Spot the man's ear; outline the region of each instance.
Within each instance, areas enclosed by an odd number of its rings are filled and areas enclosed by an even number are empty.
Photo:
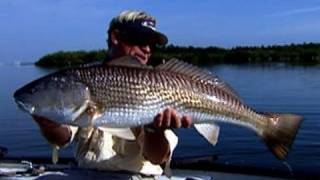
[[[114,45],[118,45],[119,41],[118,38],[118,34],[119,34],[118,30],[114,30],[111,32],[111,36],[110,36],[112,44]]]

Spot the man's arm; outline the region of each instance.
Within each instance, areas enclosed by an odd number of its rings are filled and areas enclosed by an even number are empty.
[[[54,122],[42,117],[37,116],[33,116],[34,119],[37,123],[38,124],[43,135],[47,140],[49,143],[57,145],[60,147],[62,147],[67,144],[70,140],[72,135],[71,132],[70,128],[66,125],[62,125]]]
[[[164,130],[170,128],[188,128],[192,125],[192,120],[190,116],[183,116],[181,119],[178,114],[175,110],[171,108],[167,108],[164,112],[160,113],[156,116],[152,125],[149,126],[153,129],[151,131],[147,129],[145,131],[143,155],[150,161],[154,164],[161,164],[167,161],[169,157],[170,153],[170,149],[168,140],[165,138],[164,134]]]
[[[154,122],[150,126],[154,131],[145,131],[143,151],[144,156],[154,164],[161,164],[167,161],[170,154],[170,150],[169,143],[164,135],[164,130],[170,128],[186,128],[191,127],[192,121],[190,116],[183,116],[181,119],[178,115],[177,111],[171,108],[167,108],[164,112],[160,113],[154,118]],[[41,117],[33,116],[34,120],[36,121],[39,126],[42,133],[49,143],[57,145],[60,147],[62,147],[67,144],[70,140],[72,135],[70,128],[66,125],[62,125]]]

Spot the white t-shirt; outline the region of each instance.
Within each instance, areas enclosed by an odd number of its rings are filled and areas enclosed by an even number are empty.
[[[142,128],[138,128],[132,129],[136,136],[136,140],[133,141],[122,139],[111,134],[107,130],[103,130],[96,128],[79,128],[70,126],[72,133],[72,137],[70,142],[74,139],[76,142],[76,146],[75,157],[80,167],[85,168],[101,170],[105,170],[118,171],[122,170],[127,171],[149,175],[160,175],[164,172],[160,165],[156,165],[145,159],[142,153],[142,142],[144,134],[144,130]],[[172,153],[177,144],[178,140],[177,136],[170,130],[165,130],[164,134],[169,144],[170,148],[170,159],[172,154]]]

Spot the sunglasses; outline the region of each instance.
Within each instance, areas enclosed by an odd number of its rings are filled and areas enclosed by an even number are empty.
[[[148,37],[148,35],[140,33],[130,32],[120,32],[119,35],[119,39],[124,42],[131,45],[145,46],[147,45],[151,46],[155,46],[155,41],[151,39],[153,38]]]

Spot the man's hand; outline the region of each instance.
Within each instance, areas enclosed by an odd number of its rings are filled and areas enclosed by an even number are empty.
[[[143,153],[145,157],[146,158],[150,161],[155,164],[161,164],[167,161],[169,157],[170,153],[170,149],[168,141],[165,137],[164,134],[164,130],[170,128],[188,128],[192,125],[192,120],[190,116],[184,116],[181,118],[176,110],[171,108],[167,108],[162,112],[155,116],[154,120],[152,124],[146,127],[146,128],[150,128],[154,129],[154,132],[149,131],[145,129],[144,146]]]
[[[180,118],[178,113],[175,109],[171,108],[167,108],[162,112],[155,116],[153,123],[153,127],[156,128],[160,129],[173,128],[179,128],[183,127],[184,128],[188,128],[191,126],[192,122],[191,116],[184,116],[181,118]]]
[[[37,116],[33,116],[34,119],[37,123],[38,124],[43,135],[47,140],[49,143],[57,145],[60,147],[61,147],[67,144],[70,140],[71,136],[71,132],[68,126],[59,124],[45,118]]]

